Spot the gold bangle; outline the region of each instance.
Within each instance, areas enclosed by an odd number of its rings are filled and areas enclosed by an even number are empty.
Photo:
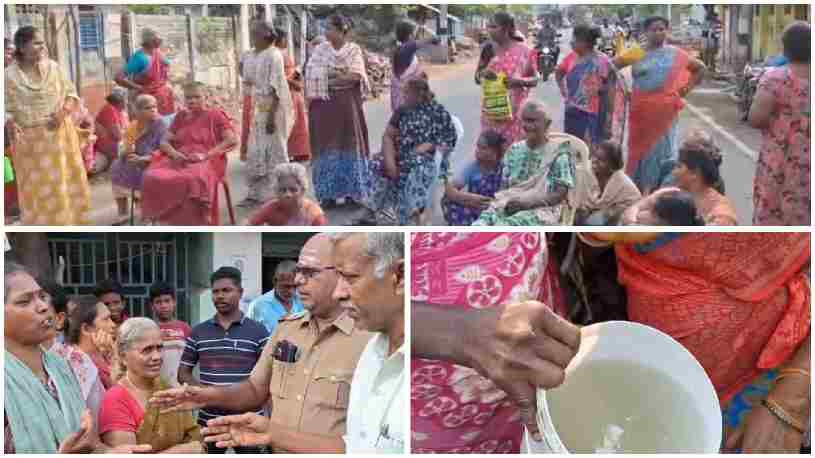
[[[786,425],[794,429],[803,435],[805,433],[805,429],[801,421],[800,421],[786,411],[775,401],[769,398],[761,400],[761,404],[766,408],[779,420]]]
[[[779,371],[779,376],[799,375],[807,378],[811,378],[811,373],[807,370],[799,368],[787,368]]]

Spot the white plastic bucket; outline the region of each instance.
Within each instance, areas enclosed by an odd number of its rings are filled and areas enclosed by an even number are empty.
[[[682,452],[703,453],[719,453],[722,436],[722,416],[716,391],[701,365],[684,347],[669,336],[648,326],[629,322],[606,322],[581,329],[582,340],[579,352],[567,369],[566,379],[581,365],[593,362],[611,362],[632,363],[667,376],[677,391],[681,389],[688,394],[700,418],[692,423],[694,429],[690,434],[694,442],[682,447]],[[566,454],[571,453],[561,440],[554,424],[558,421],[551,417],[546,391],[541,389],[538,393],[538,426],[544,439],[540,442],[533,441],[526,430],[521,450],[526,453],[551,453]],[[674,412],[659,410],[660,414],[672,419]],[[575,409],[574,415],[584,416],[593,414]],[[652,450],[651,453],[670,453],[678,450]],[[578,376],[589,376],[592,371],[587,371]],[[618,385],[626,383],[624,379],[615,381]]]

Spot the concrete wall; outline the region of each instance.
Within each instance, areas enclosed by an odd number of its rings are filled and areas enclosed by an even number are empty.
[[[214,270],[224,266],[235,267],[242,271],[244,294],[243,301],[246,305],[261,294],[262,290],[262,233],[214,233],[213,238],[212,261]],[[213,308],[210,313],[215,313]]]

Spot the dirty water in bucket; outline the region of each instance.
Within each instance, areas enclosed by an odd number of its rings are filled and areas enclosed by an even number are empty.
[[[592,361],[580,365],[570,373],[561,387],[546,392],[552,420],[558,435],[570,453],[633,453],[702,452],[693,444],[698,444],[701,414],[694,406],[692,396],[666,374],[653,369],[628,362],[616,361]]]

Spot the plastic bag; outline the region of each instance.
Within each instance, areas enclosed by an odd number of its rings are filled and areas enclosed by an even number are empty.
[[[15,177],[14,176],[14,172],[13,167],[11,161],[8,157],[4,156],[4,183],[9,183],[14,182]]]
[[[483,108],[486,115],[489,119],[495,122],[503,122],[512,120],[513,116],[512,107],[509,88],[507,84],[507,75],[501,72],[495,80],[488,80],[486,79],[482,81],[483,95]]]

